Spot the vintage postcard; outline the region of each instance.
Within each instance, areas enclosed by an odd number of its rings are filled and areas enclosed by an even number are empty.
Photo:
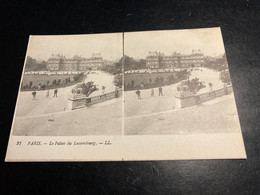
[[[6,157],[6,161],[110,161],[133,160],[172,160],[195,159],[245,159],[246,155],[230,75],[220,28],[215,28],[134,32],[81,35],[30,36],[17,101]]]

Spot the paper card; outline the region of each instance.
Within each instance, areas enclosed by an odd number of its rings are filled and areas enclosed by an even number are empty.
[[[220,27],[186,30],[174,30],[78,35],[30,36],[29,42],[20,85],[6,157],[6,161],[86,161],[163,160],[206,159],[246,159],[246,154],[242,136],[223,42]]]

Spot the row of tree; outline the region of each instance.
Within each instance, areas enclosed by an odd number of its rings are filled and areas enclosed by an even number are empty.
[[[46,71],[47,69],[47,62],[45,61],[40,62],[40,63],[36,61],[36,59],[31,58],[33,57],[28,56],[25,64],[25,71]]]
[[[222,70],[220,73],[220,80],[224,83],[228,85],[232,84],[231,83],[231,80],[229,71],[227,70]]]
[[[145,82],[146,79],[143,80],[145,81],[140,84],[137,84],[136,85],[134,80],[131,80],[131,82],[126,84],[124,87],[125,90],[131,90],[142,89],[155,88],[161,86],[169,85],[174,84],[182,80],[187,79],[190,73],[185,69],[184,70],[177,72],[175,77],[173,74],[167,76],[167,77],[160,75],[162,76],[158,76],[153,80],[150,78],[148,82]]]
[[[124,61],[124,71],[133,70],[147,69],[146,68],[146,63],[144,59],[136,60],[133,58],[126,55],[125,55],[124,59],[123,56],[119,61],[114,64],[115,65],[115,69],[116,69],[118,73],[122,73],[123,65],[123,59]]]
[[[109,73],[114,75],[121,74],[123,71],[123,59],[124,61],[124,69],[125,71],[130,70],[135,70],[146,69],[146,64],[144,59],[136,60],[133,58],[126,55],[125,54],[125,58],[122,57],[119,61],[114,63],[112,66],[107,65],[102,67],[101,70]]]
[[[116,69],[116,68],[115,64],[111,65],[113,66],[109,65],[104,66],[100,69],[103,71],[114,75],[119,74],[123,71],[119,69]]]
[[[62,79],[64,80],[58,79],[54,79],[50,84],[50,81],[48,80],[43,84],[38,84],[38,86],[33,85],[33,81],[30,81],[26,84],[24,85],[22,82],[22,90],[26,90],[35,89],[41,90],[53,88],[60,87],[64,87],[75,83],[76,82],[80,81],[83,77],[84,73],[82,71],[82,73],[72,76],[74,77],[69,77]]]
[[[227,58],[226,60],[226,55],[225,53],[222,57],[212,60],[211,60],[207,58],[205,60],[205,64],[204,66],[209,68],[212,69],[219,71],[225,70],[228,69]]]

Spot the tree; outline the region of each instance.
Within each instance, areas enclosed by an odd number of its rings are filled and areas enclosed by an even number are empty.
[[[45,90],[45,85],[43,85],[45,84],[41,85],[41,89],[44,90]]]
[[[57,83],[56,79],[54,79],[52,83],[52,84],[54,87]]]
[[[159,82],[159,79],[160,81],[159,77],[156,77],[155,81],[155,85],[156,83],[158,86]]]
[[[88,83],[80,83],[82,84],[78,85],[79,86],[77,87],[82,89],[82,93],[88,97],[91,93],[99,89],[95,87],[97,86],[93,84],[95,83],[91,82],[86,82]]]
[[[134,80],[131,80],[131,87],[133,88],[135,83]]]
[[[168,84],[170,84],[174,83],[174,76],[173,75],[169,75],[168,78]]]
[[[131,70],[135,70],[146,69],[146,61],[144,59],[136,60],[133,58],[126,55],[125,54],[124,63],[124,70],[126,71]],[[120,62],[115,63],[116,72],[119,73],[117,72],[121,73],[122,72],[123,62],[123,57],[118,61]]]
[[[223,83],[227,84],[231,84],[231,80],[230,75],[228,70],[224,70],[220,72],[220,79]]]
[[[178,70],[177,75],[178,79],[185,79],[186,78],[188,73],[187,69],[183,69],[185,70],[179,71]]]
[[[42,63],[37,63],[34,69],[36,71],[40,71],[47,70],[47,62],[45,61],[40,62]]]
[[[159,79],[159,83],[162,85],[164,82],[164,77],[160,77]]]
[[[81,73],[73,76],[74,81],[77,81],[83,76],[84,72],[81,72]]]
[[[61,79],[58,79],[56,84],[59,85],[61,83]]]
[[[122,63],[117,62],[113,65],[115,65],[115,74],[119,74],[122,73]]]
[[[29,56],[28,55],[25,66],[25,71],[29,71],[33,70],[33,69],[37,64],[36,60]]]
[[[225,52],[222,57],[214,58],[206,58],[205,61],[204,66],[206,67],[220,71],[228,69],[227,61]]]
[[[134,65],[133,63],[132,69],[137,69],[135,70],[140,69],[146,69],[146,61],[143,59],[138,60],[140,61],[135,61],[134,59]]]
[[[37,63],[36,59],[31,58],[33,57],[28,56],[26,62],[25,67],[25,71],[38,71],[47,70],[47,62],[45,61],[40,62],[42,63]]]
[[[31,80],[28,85],[28,88],[31,88],[33,84],[33,82]]]
[[[200,82],[198,78],[195,78],[191,80],[182,81],[180,85],[180,86],[177,87],[178,91],[180,90],[183,91],[188,91],[193,93],[194,94],[195,94],[201,89],[205,87],[206,86],[201,83],[203,82]]]
[[[114,81],[114,85],[120,88],[122,87],[122,75],[118,74],[119,75],[115,75],[114,78],[113,83]]]
[[[116,68],[118,68],[123,67],[123,58],[124,59],[124,69],[125,71],[130,70],[131,70],[135,63],[134,59],[126,55],[125,56],[124,58],[122,57],[120,60],[118,66],[120,66]]]

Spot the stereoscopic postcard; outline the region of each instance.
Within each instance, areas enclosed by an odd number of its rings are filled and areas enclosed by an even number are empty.
[[[80,35],[30,36],[9,140],[6,157],[6,161],[118,161],[151,160],[218,159],[245,159],[246,155],[230,76],[220,27],[199,29],[151,31]]]

